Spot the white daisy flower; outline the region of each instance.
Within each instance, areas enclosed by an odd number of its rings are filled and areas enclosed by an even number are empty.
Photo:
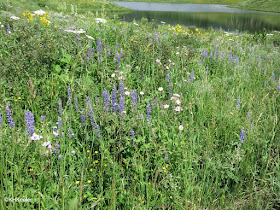
[[[100,18],[96,18],[94,19],[96,23],[101,23],[99,22],[103,23],[106,23],[107,21],[107,20]]]
[[[166,109],[170,107],[168,106],[170,105],[166,104],[164,105],[164,109]]]
[[[159,91],[163,91],[163,87],[159,87],[158,90]]]
[[[180,125],[179,127],[179,131],[180,129],[181,131],[184,129],[183,125]]]
[[[40,9],[40,10],[35,11],[33,12],[37,15],[42,15],[40,16],[45,15],[46,12]]]
[[[174,110],[178,112],[183,111],[182,107],[178,106],[177,106]]]
[[[144,91],[143,93],[141,90],[140,95],[144,95]]]

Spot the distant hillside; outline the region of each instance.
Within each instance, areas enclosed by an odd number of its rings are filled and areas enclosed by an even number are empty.
[[[275,12],[280,12],[280,0],[244,0],[237,4],[237,7],[249,9],[256,10],[264,11]]]

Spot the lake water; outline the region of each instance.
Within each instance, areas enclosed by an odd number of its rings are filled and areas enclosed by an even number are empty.
[[[136,2],[123,2],[115,1],[115,3],[121,6],[127,7],[132,9],[132,12],[119,16],[127,21],[139,20],[143,17],[146,18],[150,21],[154,21],[157,23],[165,22],[167,24],[174,25],[178,24],[188,26],[194,26],[204,28],[221,28],[227,31],[247,31],[252,32],[263,31],[264,28],[268,30],[276,30],[280,31],[280,13],[273,13],[253,11],[241,9],[231,8],[224,5],[200,4],[182,4],[160,3]]]

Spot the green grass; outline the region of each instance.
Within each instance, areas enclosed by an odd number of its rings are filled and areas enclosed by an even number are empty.
[[[277,0],[244,0],[237,4],[236,7],[249,9],[252,10],[265,11],[270,12],[274,12],[279,13],[280,11],[280,2]]]
[[[266,32],[255,34],[233,34],[218,30],[176,26],[157,25],[144,19],[136,23],[129,23],[106,17],[106,11],[101,15],[108,23],[98,23],[93,19],[101,16],[93,13],[72,14],[66,11],[62,14],[42,8],[49,13],[50,25],[35,15],[32,22],[27,22],[27,14],[23,19],[15,20],[0,15],[0,70],[0,111],[1,115],[0,136],[1,145],[0,154],[0,209],[151,209],[158,208],[183,209],[278,209],[280,201],[279,152],[280,125],[279,121],[280,101],[280,87],[279,32]],[[27,12],[28,4],[23,8],[8,7],[2,14],[13,14],[18,17]],[[112,106],[115,96],[120,108],[125,101],[124,112],[114,111]],[[35,133],[43,137],[39,140],[30,140],[33,124]],[[30,202],[8,202],[9,198],[30,199]],[[64,30],[71,27],[73,31],[83,29],[87,33],[75,34]],[[58,126],[59,137],[54,135],[53,126]],[[110,95],[109,112],[107,105],[106,92]],[[137,92],[137,103],[130,95]],[[52,149],[41,145],[49,141]],[[245,138],[241,138],[244,130]]]

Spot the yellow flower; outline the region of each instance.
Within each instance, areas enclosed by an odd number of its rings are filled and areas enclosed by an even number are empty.
[[[95,154],[98,154],[98,151],[95,151]]]
[[[99,161],[97,160],[95,161],[96,165]]]
[[[47,12],[46,11],[45,16],[49,16],[49,13]]]
[[[174,197],[170,196],[170,200],[171,199]]]
[[[105,167],[107,167],[107,164],[104,164]]]
[[[89,149],[88,151],[87,149],[87,153],[90,153]]]
[[[19,101],[21,98],[22,97],[18,97]]]
[[[34,172],[32,171],[35,169],[31,168],[29,170],[30,172]]]
[[[74,183],[78,184],[81,182],[77,181]]]
[[[87,183],[91,183],[91,180],[88,180]]]
[[[90,169],[91,173],[93,170],[94,169]]]
[[[56,27],[59,25],[55,24],[55,28]]]
[[[168,165],[166,165],[166,168],[168,168]]]

